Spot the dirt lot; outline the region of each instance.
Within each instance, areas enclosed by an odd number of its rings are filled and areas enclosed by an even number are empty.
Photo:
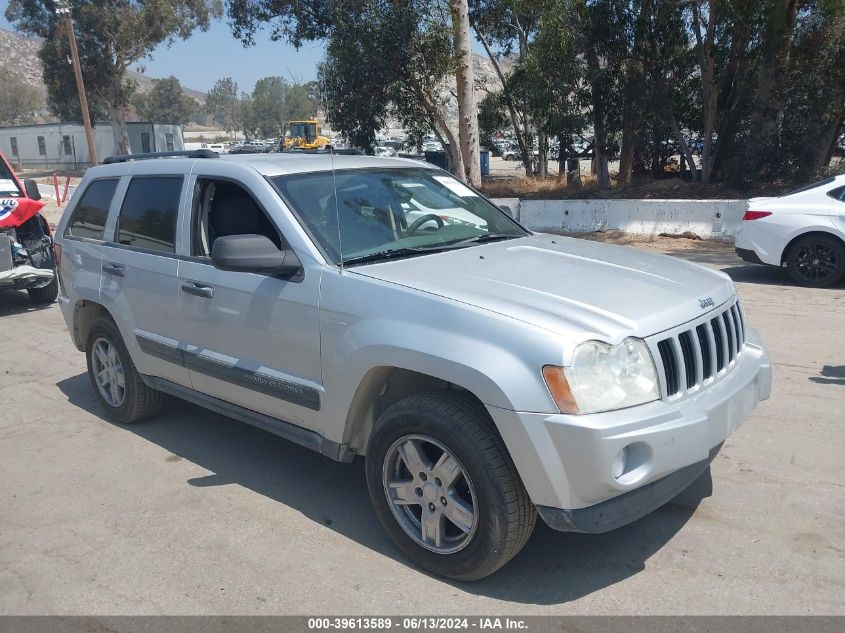
[[[634,245],[672,253],[727,271],[735,280],[751,323],[760,330],[776,364],[773,395],[727,443],[709,472],[677,499],[633,525],[599,536],[556,533],[540,524],[527,548],[502,572],[474,585],[445,582],[410,567],[382,532],[369,505],[361,462],[343,466],[260,431],[184,403],[172,402],[158,419],[130,427],[115,426],[101,416],[88,382],[83,355],[74,350],[57,306],[31,309],[25,294],[0,294],[0,318],[5,340],[0,380],[0,614],[328,614],[649,614],[845,614],[845,477],[843,473],[845,382],[845,287],[811,291],[792,287],[780,271],[743,265],[724,244],[662,239]],[[604,234],[601,239],[624,241],[627,237]]]

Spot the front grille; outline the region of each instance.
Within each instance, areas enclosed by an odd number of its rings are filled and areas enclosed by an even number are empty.
[[[715,316],[658,341],[657,346],[661,362],[666,397],[670,397],[697,389],[706,382],[716,379],[733,368],[742,352],[745,339],[745,328],[743,314],[737,301]]]

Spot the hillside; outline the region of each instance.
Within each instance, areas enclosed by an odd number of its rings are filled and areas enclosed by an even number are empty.
[[[14,75],[46,96],[46,90],[42,77],[42,69],[38,54],[42,42],[41,38],[27,36],[0,28],[0,67],[6,68]],[[127,76],[137,82],[139,92],[146,93],[151,89],[155,78],[130,70]],[[183,87],[183,92],[187,95],[200,103],[204,103],[206,94],[204,92]]]

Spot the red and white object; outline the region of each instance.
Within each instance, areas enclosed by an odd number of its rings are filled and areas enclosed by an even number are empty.
[[[16,228],[39,213],[45,204],[41,201],[28,198],[24,187],[14,172],[4,156],[0,152],[0,229],[9,228]]]

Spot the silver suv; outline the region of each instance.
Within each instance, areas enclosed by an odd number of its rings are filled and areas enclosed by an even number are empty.
[[[525,230],[502,210],[443,171],[410,160],[355,156],[288,154],[223,157],[199,151],[178,157],[120,159],[88,171],[57,229],[61,308],[76,346],[86,354],[91,383],[101,405],[117,422],[134,423],[157,412],[164,393],[174,395],[274,433],[340,462],[364,457],[369,491],[378,518],[399,549],[422,568],[454,579],[477,580],[499,569],[526,545],[538,515],[555,530],[599,533],[630,523],[672,499],[706,469],[725,440],[770,393],[771,364],[759,336],[747,323],[731,280],[723,274],[665,256]]]

